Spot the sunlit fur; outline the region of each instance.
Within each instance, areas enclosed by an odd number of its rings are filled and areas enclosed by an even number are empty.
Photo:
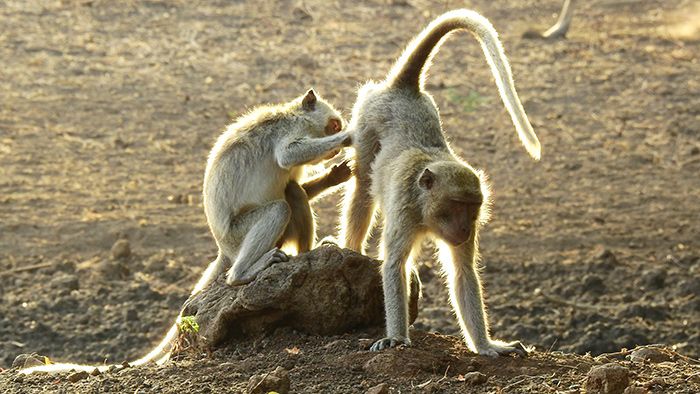
[[[408,334],[408,268],[416,248],[426,236],[437,239],[440,246],[440,261],[446,274],[452,304],[467,344],[476,352],[490,356],[512,353],[527,354],[520,342],[504,343],[490,338],[477,266],[479,229],[489,218],[489,188],[483,173],[471,167],[453,152],[446,140],[435,101],[423,88],[427,64],[446,35],[455,29],[464,29],[471,32],[481,43],[504,103],[512,118],[522,142],[533,157],[539,158],[540,146],[514,89],[510,68],[494,29],[486,19],[472,11],[458,10],[449,12],[439,17],[414,39],[382,83],[369,82],[360,89],[348,128],[353,135],[355,183],[346,193],[340,237],[345,247],[364,252],[366,239],[376,211],[381,211],[383,219],[381,254],[384,260],[382,271],[387,336],[376,342],[371,349],[376,350],[411,343]],[[451,216],[449,210],[462,213]]]
[[[314,215],[307,202],[327,189],[347,180],[350,176],[350,169],[337,165],[327,173],[311,179],[305,176],[305,165],[317,163],[338,150],[349,140],[349,135],[343,131],[329,136],[326,129],[330,120],[343,122],[340,114],[312,90],[288,103],[259,107],[242,116],[219,137],[209,155],[204,180],[203,201],[208,223],[219,248],[218,258],[209,265],[192,290],[192,295],[200,292],[232,262],[228,277],[231,283],[251,281],[259,272],[273,262],[270,257],[286,255],[275,247],[277,243],[285,244],[289,251],[309,250],[315,241]],[[153,362],[160,363],[167,361],[178,333],[179,316],[162,341],[146,355],[130,364],[136,366]],[[95,366],[60,363],[22,369],[22,373],[47,372],[108,370],[109,365]]]

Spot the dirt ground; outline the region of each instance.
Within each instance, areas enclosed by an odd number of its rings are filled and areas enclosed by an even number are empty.
[[[449,9],[469,6],[488,17],[500,33],[513,68],[518,90],[544,149],[541,162],[533,162],[521,148],[476,41],[464,33],[452,35],[436,58],[427,84],[440,108],[444,126],[456,152],[489,174],[494,198],[492,220],[482,233],[483,272],[492,333],[497,338],[518,339],[537,348],[532,358],[491,360],[471,355],[454,335],[459,333],[429,245],[418,262],[425,288],[412,349],[386,351],[377,363],[362,344],[381,335],[381,328],[329,338],[286,332],[159,368],[132,368],[71,384],[62,376],[21,377],[9,369],[0,374],[0,391],[172,392],[244,390],[251,375],[265,373],[280,365],[290,370],[292,392],[361,392],[383,382],[394,392],[464,392],[463,374],[476,370],[489,376],[482,392],[579,392],[588,369],[608,359],[594,356],[646,344],[663,344],[676,358],[662,364],[635,364],[618,359],[632,371],[632,381],[654,392],[700,392],[700,305],[700,26],[700,5],[690,0],[646,1],[612,0],[581,2],[567,40],[548,42],[521,39],[521,34],[531,26],[544,27],[554,22],[559,1],[449,1],[389,0],[356,2],[298,1],[131,1],[116,3],[104,0],[0,1],[0,370],[9,368],[19,353],[37,352],[54,360],[102,364],[134,359],[158,341],[167,330],[200,273],[217,252],[201,207],[201,181],[207,154],[219,132],[238,114],[260,103],[286,101],[313,87],[348,115],[360,82],[382,78],[405,44],[431,19]],[[316,203],[320,236],[335,233],[337,193]],[[119,261],[111,259],[110,247],[121,237],[129,240],[132,255]]]

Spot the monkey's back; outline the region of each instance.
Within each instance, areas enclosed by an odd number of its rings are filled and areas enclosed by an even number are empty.
[[[280,120],[266,122],[237,130],[238,123],[234,123],[220,136],[210,153],[205,174],[203,189],[203,202],[207,219],[213,232],[221,234],[227,230],[230,218],[250,207],[275,200],[284,198],[284,189],[289,177],[289,172],[278,165],[275,158],[274,148],[278,130],[284,127],[284,122]]]

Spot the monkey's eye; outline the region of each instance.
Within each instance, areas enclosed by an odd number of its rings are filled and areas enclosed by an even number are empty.
[[[342,128],[342,124],[340,120],[336,118],[330,118],[328,122],[325,129],[325,133],[328,135],[336,134],[336,133],[340,132]]]

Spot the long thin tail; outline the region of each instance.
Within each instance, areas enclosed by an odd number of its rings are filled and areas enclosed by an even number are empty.
[[[170,329],[166,335],[156,347],[145,356],[135,361],[129,363],[130,366],[139,366],[154,362],[159,365],[164,363],[169,358],[172,345],[178,334],[178,325],[180,318],[179,316],[176,323]],[[18,372],[28,374],[39,372],[55,373],[73,371],[71,370],[91,372],[96,369],[103,373],[111,367],[123,368],[123,365],[86,365],[67,363],[59,363],[55,364],[51,364],[35,366],[23,369]]]
[[[130,366],[139,366],[154,362],[159,365],[163,364],[169,359],[173,344],[179,333],[178,327],[181,323],[182,315],[180,314],[165,336],[158,345],[151,350],[148,354],[139,359],[129,363]],[[101,372],[107,371],[111,367],[121,368],[123,365],[86,365],[67,363],[57,363],[31,367],[20,370],[19,372],[25,374],[29,374],[37,372],[46,372],[50,373],[67,372],[73,370],[91,372],[97,369]],[[221,271],[225,263],[225,257],[220,253],[216,260],[209,264],[197,283],[192,290],[191,295],[198,293],[210,283]]]
[[[419,91],[423,89],[425,76],[425,72],[429,66],[432,58],[446,36],[454,30],[464,29],[472,33],[480,43],[497,85],[499,93],[504,104],[511,117],[521,141],[530,155],[538,161],[541,153],[541,146],[524,110],[515,88],[511,69],[496,30],[486,18],[471,10],[460,9],[447,12],[430,23],[408,46],[392,68],[387,78],[387,83],[391,86],[412,89]]]

